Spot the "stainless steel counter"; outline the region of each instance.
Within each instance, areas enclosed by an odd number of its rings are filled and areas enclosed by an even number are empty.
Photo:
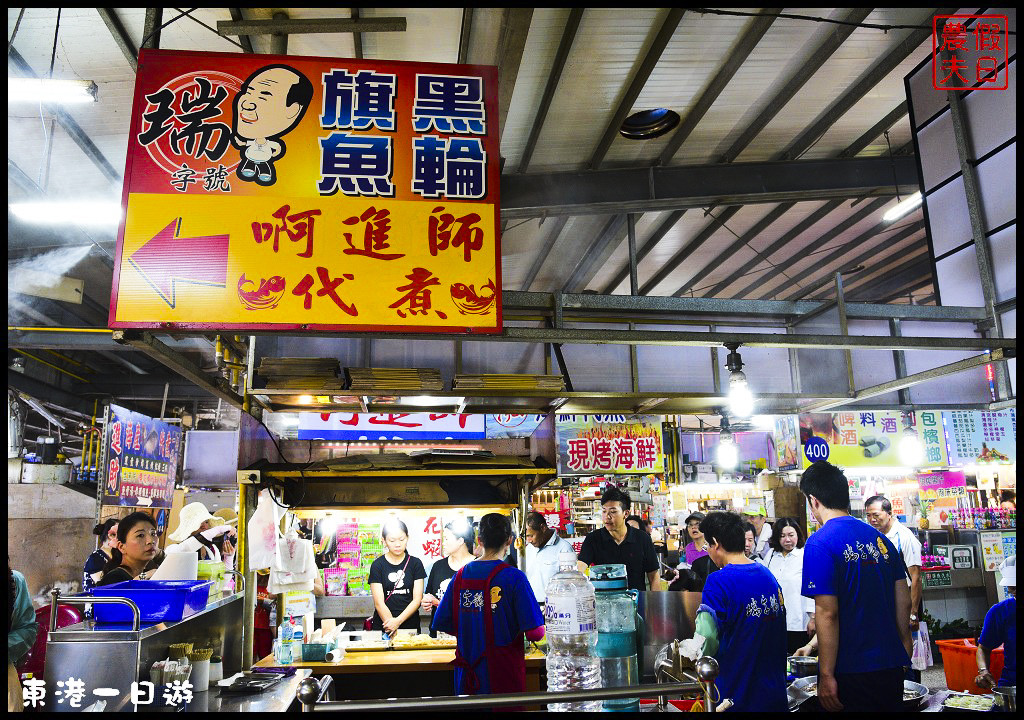
[[[48,632],[45,671],[46,688],[54,688],[70,679],[81,680],[88,695],[98,688],[117,692],[107,696],[107,712],[133,711],[131,691],[133,683],[148,681],[150,669],[154,662],[167,658],[169,644],[191,642],[197,647],[212,647],[223,659],[224,674],[230,675],[239,671],[242,665],[243,615],[243,593],[235,593],[209,604],[203,611],[177,622],[146,625],[136,629],[126,624],[97,624],[91,620]],[[74,711],[65,703],[54,706],[56,711]],[[155,703],[151,705],[140,704],[139,709],[149,711],[157,708]]]
[[[218,688],[212,688],[207,692],[194,693],[192,701],[182,710],[186,712],[267,713],[277,713],[286,712],[296,700],[296,695],[299,683],[313,672],[307,669],[298,669],[295,675],[283,680],[264,692],[244,694],[224,692]]]

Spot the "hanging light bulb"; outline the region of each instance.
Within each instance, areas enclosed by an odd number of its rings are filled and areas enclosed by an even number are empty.
[[[730,371],[729,380],[729,392],[728,396],[730,407],[730,415],[738,417],[748,417],[752,414],[754,407],[754,399],[748,385],[746,376],[742,371],[743,364],[742,359],[738,351],[739,344],[730,343],[725,345],[730,351],[726,359],[726,367]]]
[[[735,469],[738,463],[738,448],[736,444],[732,433],[728,428],[728,422],[726,418],[723,418],[723,428],[720,435],[716,453],[716,460],[720,468],[724,470],[731,470]]]
[[[924,447],[916,434],[908,434],[901,439],[899,446],[899,454],[901,463],[906,466],[911,467],[918,467],[923,463],[924,457]]]

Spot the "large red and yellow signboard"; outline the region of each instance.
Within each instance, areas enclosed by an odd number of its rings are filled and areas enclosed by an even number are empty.
[[[123,201],[126,212],[120,229],[109,325],[113,328],[450,332],[492,333],[501,331],[497,71],[494,67],[300,57],[142,50],[135,90]]]

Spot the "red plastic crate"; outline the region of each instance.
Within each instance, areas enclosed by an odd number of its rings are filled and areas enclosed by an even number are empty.
[[[935,642],[941,652],[948,690],[976,694],[985,694],[990,691],[979,687],[975,683],[977,672],[976,652],[977,648],[976,642],[970,638],[936,640]],[[990,671],[997,681],[1001,677],[1004,661],[1003,647],[1001,646],[992,650]]]

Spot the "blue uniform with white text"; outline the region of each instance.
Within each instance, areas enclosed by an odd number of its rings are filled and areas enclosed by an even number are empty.
[[[993,606],[986,615],[982,632],[978,640],[979,644],[991,649],[1004,645],[1004,666],[998,683],[999,687],[1016,686],[1016,627],[1015,598],[1011,597]]]
[[[715,655],[721,669],[716,684],[722,699],[731,698],[734,703],[730,711],[753,711],[786,712],[788,703],[785,683],[787,650],[786,613],[782,591],[772,573],[762,565],[753,563],[741,565],[730,564],[707,577],[702,594],[702,605],[712,610],[718,626],[719,648]]]
[[[803,596],[832,595],[838,597],[839,642],[835,670],[836,674],[855,674],[910,666],[910,659],[902,643],[895,610],[895,583],[899,580],[905,581],[907,574],[902,556],[888,539],[867,523],[849,516],[842,516],[830,520],[808,538],[804,548],[803,581],[802,592]]]

